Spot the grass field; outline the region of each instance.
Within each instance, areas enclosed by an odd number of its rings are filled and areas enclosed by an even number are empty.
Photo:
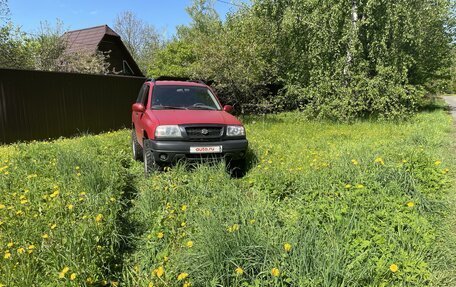
[[[131,160],[128,130],[94,136],[0,147],[0,286],[302,286],[456,286],[453,237],[446,223],[450,209],[449,200],[455,192],[455,165],[451,144],[452,120],[443,110],[420,114],[406,123],[361,122],[350,125],[306,121],[297,113],[245,118],[251,150],[249,171],[243,179],[232,179],[225,173],[222,165],[211,166],[203,165],[194,169],[179,166],[146,179],[143,175],[142,165]]]

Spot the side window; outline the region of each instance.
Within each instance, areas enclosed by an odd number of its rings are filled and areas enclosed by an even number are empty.
[[[145,107],[147,104],[148,96],[150,87],[149,85],[145,85],[144,93],[143,96],[142,101],[142,103]]]
[[[137,98],[136,103],[142,103],[143,101],[143,99],[144,91],[147,85],[143,85],[140,90]]]

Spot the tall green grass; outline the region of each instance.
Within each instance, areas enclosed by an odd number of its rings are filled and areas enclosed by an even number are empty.
[[[18,144],[0,148],[0,168],[7,166],[0,173],[0,203],[6,206],[0,210],[0,283],[9,286],[115,285],[129,286],[450,286],[455,283],[452,257],[442,237],[448,229],[442,226],[449,208],[447,201],[449,192],[454,186],[454,156],[449,148],[452,128],[450,117],[440,110],[421,114],[404,123],[378,122],[361,122],[350,125],[306,121],[297,113],[244,118],[250,142],[249,169],[244,179],[231,179],[222,165],[202,165],[195,168],[179,165],[168,171],[144,178],[141,164],[131,160],[128,131],[43,143]],[[27,252],[29,244],[36,246],[31,253]],[[58,278],[65,266],[70,270]],[[21,205],[21,195],[29,201]],[[58,197],[49,196],[59,189]],[[17,250],[22,247],[26,251],[20,254]],[[7,250],[12,256],[3,258]]]

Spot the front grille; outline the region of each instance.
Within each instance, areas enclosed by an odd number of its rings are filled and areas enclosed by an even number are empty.
[[[192,140],[205,141],[218,140],[223,134],[223,127],[207,127],[201,126],[195,127],[191,126],[193,127],[187,127],[185,128],[188,138]]]

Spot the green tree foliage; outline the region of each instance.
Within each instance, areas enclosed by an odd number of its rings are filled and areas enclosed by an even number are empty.
[[[449,89],[450,69],[452,62],[452,40],[454,29],[451,0],[430,1],[426,0],[409,1],[375,0],[330,0],[320,1],[298,0],[254,0],[252,4],[230,14],[222,22],[215,12],[211,1],[196,0],[188,11],[193,20],[189,26],[179,28],[177,36],[157,54],[156,63],[148,72],[153,76],[169,74],[194,77],[213,80],[218,91],[227,100],[245,107],[256,105],[268,106],[276,110],[300,108],[313,117],[349,121],[359,117],[374,116],[384,118],[403,118],[418,108],[427,94]]]
[[[132,11],[125,11],[118,14],[114,22],[114,30],[121,35],[123,41],[137,63],[144,73],[150,68],[156,53],[162,45],[162,38],[155,28],[137,17]]]

